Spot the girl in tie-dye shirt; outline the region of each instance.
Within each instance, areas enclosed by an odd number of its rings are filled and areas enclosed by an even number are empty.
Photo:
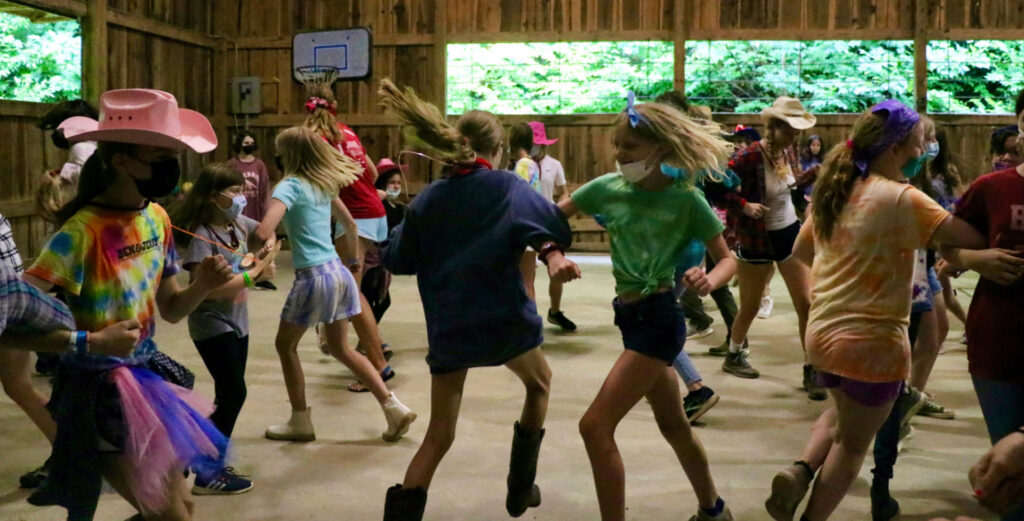
[[[804,514],[806,519],[826,520],[842,500],[858,473],[871,440],[885,420],[910,369],[910,352],[907,337],[915,249],[922,249],[935,242],[957,244],[969,247],[983,247],[981,237],[963,221],[958,220],[921,192],[906,183],[902,168],[917,162],[924,152],[924,129],[917,114],[898,101],[888,100],[869,109],[856,121],[849,141],[833,148],[827,156],[813,193],[812,216],[801,229],[793,255],[811,266],[814,284],[806,334],[807,357],[819,373],[820,383],[829,389],[836,405],[819,416],[799,461],[776,475],[766,506],[773,519],[792,519],[813,478],[814,468],[823,467]]]

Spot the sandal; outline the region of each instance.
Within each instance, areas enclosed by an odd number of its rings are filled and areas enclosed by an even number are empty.
[[[390,361],[394,354],[393,350],[388,346],[390,345],[386,343],[382,343],[381,345],[383,357],[384,357],[385,361]],[[360,345],[356,347],[356,351],[365,356],[367,355],[365,348]]]
[[[357,380],[347,387],[348,391],[356,393],[360,393],[369,392],[370,389]],[[381,377],[383,382],[387,382],[395,376],[395,372],[389,365],[381,371]]]

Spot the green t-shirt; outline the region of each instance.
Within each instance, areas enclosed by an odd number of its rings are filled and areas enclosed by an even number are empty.
[[[611,254],[617,294],[636,292],[649,295],[660,287],[673,287],[675,267],[690,241],[695,239],[703,243],[721,233],[724,227],[699,190],[681,180],[662,190],[654,192],[643,190],[624,180],[621,174],[611,173],[597,178],[580,187],[570,198],[583,213],[602,215],[611,240]]]

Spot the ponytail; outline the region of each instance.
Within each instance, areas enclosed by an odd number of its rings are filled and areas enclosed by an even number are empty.
[[[388,79],[383,79],[378,93],[381,98],[381,104],[398,117],[405,127],[403,132],[407,140],[415,147],[425,149],[445,162],[456,164],[472,163],[478,154],[492,154],[501,147],[503,132],[501,125],[496,116],[490,112],[475,110],[469,111],[461,116],[454,127],[447,122],[437,107],[420,99],[410,87],[402,91]]]
[[[837,144],[826,155],[812,193],[812,212],[816,231],[826,240],[831,238],[838,218],[848,201],[854,185],[861,173],[854,162],[854,150],[863,150],[876,143],[883,137],[885,118],[869,110],[861,114],[851,130],[850,140],[846,143]]]
[[[325,107],[319,104],[313,104],[311,110],[309,103],[306,108],[309,113],[304,122],[304,126],[327,139],[333,146],[342,142],[344,138],[337,126],[337,120],[329,105]],[[311,84],[306,87],[307,96],[321,98],[331,104],[337,103],[332,88],[329,84]]]

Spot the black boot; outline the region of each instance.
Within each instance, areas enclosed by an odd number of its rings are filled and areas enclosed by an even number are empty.
[[[510,469],[507,479],[508,492],[506,500],[506,508],[511,517],[519,517],[530,507],[538,507],[541,503],[541,496],[539,488],[535,483],[537,464],[541,442],[545,433],[543,429],[533,434],[524,434],[517,421],[514,426],[514,433],[510,461]]]
[[[899,503],[895,499],[891,497],[889,490],[889,480],[875,476],[870,490],[872,521],[889,521],[899,515],[900,511]]]
[[[421,521],[423,516],[427,495],[426,491],[420,487],[412,489],[404,489],[399,483],[387,490],[383,521]]]

